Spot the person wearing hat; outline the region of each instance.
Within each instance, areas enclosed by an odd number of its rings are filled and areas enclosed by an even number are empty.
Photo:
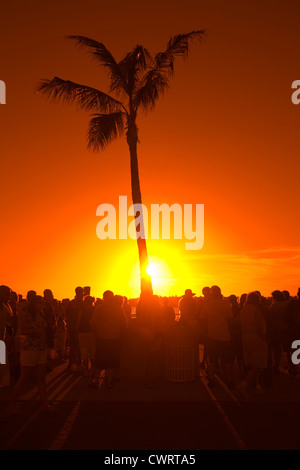
[[[196,317],[197,313],[197,302],[195,298],[194,297],[196,294],[191,291],[193,290],[189,289],[186,289],[184,295],[181,299],[179,303],[180,319],[180,321],[183,325],[188,326],[193,328],[199,325],[198,324]]]

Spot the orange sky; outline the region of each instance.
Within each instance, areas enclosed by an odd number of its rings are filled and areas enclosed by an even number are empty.
[[[108,288],[125,295],[138,295],[137,250],[135,241],[99,241],[96,236],[96,207],[102,203],[117,203],[119,195],[130,195],[129,155],[125,139],[114,142],[103,153],[95,154],[86,149],[87,114],[73,106],[52,104],[33,92],[40,79],[56,76],[107,90],[106,74],[85,54],[64,38],[68,35],[85,35],[104,43],[118,59],[138,42],[155,53],[164,49],[170,35],[205,28],[209,35],[203,44],[193,44],[189,60],[177,60],[170,92],[158,103],[154,112],[139,117],[140,138],[139,153],[143,203],[205,203],[205,245],[201,251],[185,251],[184,241],[149,241],[149,256],[162,263],[161,279],[155,282],[156,293],[180,295],[189,287],[199,294],[204,285],[219,284],[227,294],[259,289],[268,296],[274,288],[289,289],[294,294],[300,284],[299,272],[300,256],[298,204],[300,107],[291,103],[291,83],[300,77],[300,67],[298,57],[300,4],[295,1],[236,0],[152,1],[53,0],[44,2],[13,0],[1,6],[0,77],[7,85],[7,104],[0,107],[1,203],[1,282],[24,294],[32,288],[39,292],[50,287],[58,298],[72,296],[76,285],[91,285],[93,295],[99,295]]]

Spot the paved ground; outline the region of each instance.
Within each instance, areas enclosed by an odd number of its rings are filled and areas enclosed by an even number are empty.
[[[125,378],[110,391],[103,386],[98,390],[87,388],[88,379],[77,373],[72,373],[66,370],[66,364],[59,364],[47,377],[49,399],[56,403],[57,413],[40,413],[38,398],[34,385],[28,389],[19,402],[19,407],[22,414],[7,422],[0,423],[0,449],[47,449],[172,450],[230,449],[300,449],[300,435],[298,429],[298,420],[300,409],[300,382],[291,380],[282,373],[275,378],[275,386],[260,397],[253,397],[247,402],[243,401],[236,388],[230,391],[219,380],[216,388],[211,391],[206,384],[206,378],[200,376],[195,382],[183,384],[161,381],[159,390],[149,390],[144,387],[141,379]],[[9,397],[9,389],[1,389],[0,394],[0,412],[6,407]]]

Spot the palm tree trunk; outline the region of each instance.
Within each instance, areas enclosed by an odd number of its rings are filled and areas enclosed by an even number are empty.
[[[136,123],[134,121],[128,124],[127,141],[129,147],[130,155],[131,177],[131,187],[133,204],[142,204],[139,176],[137,152],[137,144],[138,140]],[[147,252],[146,239],[137,236],[137,241],[139,256],[140,271],[141,291],[141,295],[152,295],[153,293],[151,277],[145,272],[148,265],[148,256]],[[142,213],[140,219],[144,227],[143,219],[143,215]],[[136,219],[136,230],[138,233],[138,222]],[[140,232],[143,231],[143,227],[140,227]],[[136,218],[137,220],[137,213]]]

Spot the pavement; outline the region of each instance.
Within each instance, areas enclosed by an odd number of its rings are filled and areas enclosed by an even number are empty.
[[[7,421],[3,420],[0,424],[0,450],[7,450],[150,450],[193,450],[300,449],[300,437],[298,431],[298,418],[300,410],[300,382],[289,378],[282,370],[274,379],[274,386],[265,390],[262,396],[252,396],[246,402],[239,392],[237,386],[229,390],[219,376],[215,389],[209,389],[205,375],[202,370],[195,381],[186,383],[173,383],[160,378],[157,389],[146,389],[142,377],[125,376],[110,389],[106,388],[104,380],[99,389],[88,388],[89,379],[83,376],[82,371],[70,372],[66,367],[66,363],[58,363],[47,376],[48,399],[55,405],[55,411],[47,413],[40,410],[39,400],[34,381],[29,385],[18,402],[20,414]],[[0,390],[0,415],[8,404],[11,389],[7,387]]]

